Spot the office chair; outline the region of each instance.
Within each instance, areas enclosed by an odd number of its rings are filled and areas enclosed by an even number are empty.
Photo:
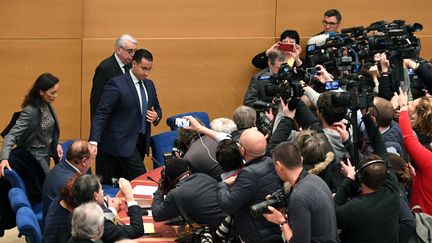
[[[151,135],[150,144],[152,151],[152,157],[154,169],[155,168],[166,165],[165,164],[165,158],[167,157],[171,157],[173,145],[174,140],[176,139],[178,135],[178,131],[167,131],[169,132],[165,132],[152,136]]]
[[[11,207],[15,213],[17,212],[19,208],[24,207],[31,207],[30,203],[26,194],[22,189],[17,187],[12,187],[14,188],[10,189],[8,195]]]
[[[24,206],[24,207],[19,208],[16,215],[16,222],[17,226],[20,236],[23,235],[26,237],[26,241],[32,243],[42,243],[42,235],[39,223],[32,209]]]

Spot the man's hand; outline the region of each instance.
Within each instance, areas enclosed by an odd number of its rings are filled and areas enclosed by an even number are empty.
[[[10,170],[11,170],[11,168],[9,164],[7,159],[5,159],[1,161],[0,166],[0,178],[4,177],[5,173],[4,175],[4,169],[7,168]]]
[[[126,202],[129,202],[134,201],[133,193],[132,188],[132,187],[129,181],[124,178],[120,178],[119,181],[119,188],[125,198]]]
[[[120,209],[121,200],[117,198],[110,198],[110,196],[106,196],[106,199],[108,208],[113,208],[118,212]]]
[[[351,165],[351,163],[349,159],[347,159],[347,163],[346,163],[343,161],[340,162],[341,165],[341,169],[344,175],[353,180],[355,180],[355,173],[356,175],[355,167]]]
[[[339,134],[342,141],[343,142],[347,141],[349,138],[349,133],[346,128],[346,125],[344,123],[340,122],[335,122],[333,125],[333,126]]]
[[[270,212],[263,213],[263,215],[266,219],[268,221],[279,225],[280,224],[286,220],[286,219],[283,213],[277,210],[273,207],[272,206],[268,206],[268,209]]]
[[[63,156],[63,150],[61,145],[59,143],[57,146],[57,153],[59,158],[59,162],[62,158]]]
[[[238,176],[233,176],[226,178],[224,181],[224,183],[228,185],[229,186],[231,186],[234,182],[237,177]]]
[[[147,110],[146,119],[147,117],[147,122],[153,123],[154,122],[158,119],[158,115],[156,111],[155,111],[153,106],[152,105],[151,110]]]
[[[320,70],[316,72],[319,74],[315,75],[315,77],[314,78],[320,82],[320,83],[325,84],[325,82],[329,81],[333,81],[334,77],[329,73],[327,71],[323,66],[318,64],[317,66],[316,64],[316,68]]]
[[[206,127],[202,125],[192,116],[187,116],[183,117],[183,118],[187,119],[190,123],[189,127],[185,127],[185,129],[190,130],[196,131],[196,132],[200,133],[203,129],[204,128]]]
[[[289,100],[287,104],[286,105],[282,97],[280,97],[280,101],[283,109],[284,116],[288,117],[292,119],[294,119],[296,111],[296,109],[292,110],[291,111],[288,107]]]

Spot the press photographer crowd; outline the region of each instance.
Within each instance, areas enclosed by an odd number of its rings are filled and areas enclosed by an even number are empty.
[[[179,129],[180,135],[174,146],[173,159],[167,159],[159,189],[154,195],[152,210],[155,220],[166,220],[179,216],[208,227],[214,242],[417,242],[427,235],[432,226],[418,219],[429,218],[432,211],[432,192],[429,185],[432,174],[427,162],[431,158],[432,112],[432,63],[419,57],[421,45],[414,33],[422,29],[421,23],[409,24],[401,19],[390,22],[378,21],[366,27],[359,26],[320,34],[308,40],[306,58],[302,59],[298,33],[294,30],[286,30],[281,35],[280,41],[253,59],[253,65],[264,69],[252,77],[244,99],[244,104],[236,109],[232,119],[218,118],[212,121],[211,128],[207,128],[194,117],[184,117],[191,123]],[[325,13],[324,27],[337,26],[342,19],[338,10],[330,10]],[[201,237],[202,242],[210,242],[209,237]],[[417,204],[422,211],[411,210]],[[166,191],[167,181],[171,189]]]
[[[368,25],[339,29],[343,17],[337,9],[329,9],[323,16],[323,31],[308,40],[305,52],[301,47],[297,30],[285,30],[276,43],[252,59],[252,64],[262,70],[252,76],[242,104],[234,110],[232,118],[215,118],[208,128],[198,117],[186,116],[172,121],[179,129],[171,154],[166,154],[160,180],[151,205],[151,214],[155,222],[168,221],[172,224],[189,225],[193,230],[193,236],[178,242],[377,242],[432,242],[432,109],[432,62],[421,58],[421,40],[415,36],[423,27],[418,23],[407,23],[403,20],[377,21]],[[55,145],[58,139],[56,115],[50,104],[58,87],[58,79],[44,89],[36,90],[44,102],[24,103],[20,118],[7,134],[2,152],[1,178],[12,165],[12,145],[30,150],[37,164],[44,164],[41,174],[47,177],[43,185],[44,216],[43,227],[44,242],[63,242],[87,239],[111,242],[125,238],[138,238],[144,234],[140,209],[134,199],[129,181],[146,172],[141,160],[148,153],[151,125],[156,126],[163,117],[153,82],[146,78],[152,67],[153,55],[145,49],[136,50],[137,40],[126,34],[118,39],[111,62],[120,64],[119,73],[107,78],[101,74],[108,64],[107,58],[96,69],[92,92],[92,122],[89,141],[75,141],[68,150],[65,163],[60,163],[50,171],[44,160],[55,154],[61,159],[63,151]],[[114,178],[121,178],[118,183],[127,203],[131,225],[115,225],[110,219],[120,210],[118,198],[104,198],[100,183],[111,184]],[[20,129],[34,112],[44,129],[33,131],[33,123],[28,122],[29,129]],[[91,210],[95,215],[92,222],[99,222],[98,227],[86,228],[82,213]],[[85,175],[95,159],[100,182],[96,176]],[[104,213],[92,209],[92,203],[102,206]],[[26,108],[29,103],[40,108],[36,111]],[[42,149],[47,142],[50,146],[46,151]]]

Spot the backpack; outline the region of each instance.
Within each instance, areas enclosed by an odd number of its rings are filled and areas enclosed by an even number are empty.
[[[422,242],[431,243],[432,241],[432,216],[428,214],[422,212],[421,207],[417,205],[412,208],[412,212],[414,213],[416,221],[416,234],[413,234],[408,241],[410,243],[424,243]]]

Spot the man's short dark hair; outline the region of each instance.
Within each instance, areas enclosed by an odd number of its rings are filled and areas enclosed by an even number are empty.
[[[327,10],[324,14],[324,16],[330,17],[335,16],[337,20],[338,23],[341,22],[342,18],[341,13],[336,9],[331,9]]]
[[[278,161],[283,164],[286,168],[291,169],[295,169],[301,167],[302,167],[302,161],[301,157],[300,152],[297,146],[289,142],[283,142],[279,144],[275,147],[275,148],[271,150],[272,158],[274,162]]]
[[[345,107],[338,107],[334,105],[333,106],[332,97],[332,92],[328,91],[326,91],[319,96],[317,103],[317,108],[323,118],[327,123],[327,124],[332,125],[333,123],[341,121],[345,116],[347,112],[347,108]]]
[[[357,178],[361,178],[360,181],[373,190],[376,190],[384,184],[386,180],[387,176],[388,170],[387,166],[380,156],[373,154],[363,158],[360,162],[358,166],[358,172]],[[373,163],[365,167],[363,166],[370,161],[383,161],[381,162]]]
[[[373,117],[375,117],[376,123],[377,123],[379,127],[388,127],[391,123],[394,117],[394,109],[390,102],[390,101],[387,100],[383,98],[376,96],[373,101],[374,105],[374,107],[370,110]]]
[[[240,152],[238,144],[234,141],[230,139],[223,139],[218,145],[216,151],[216,159],[224,172],[235,170],[241,168],[243,165],[243,159]]]
[[[133,60],[138,63],[140,63],[143,58],[147,60],[148,61],[153,61],[153,57],[151,53],[148,50],[144,49],[140,49],[136,50],[133,56]]]
[[[94,200],[94,193],[100,192],[98,191],[102,188],[101,187],[98,177],[94,175],[80,175],[75,181],[73,187],[73,194],[76,205],[79,205]]]
[[[300,38],[298,32],[295,30],[285,30],[285,31],[281,33],[280,37],[280,41],[282,41],[288,37],[295,40],[296,42],[296,44],[300,44]]]

